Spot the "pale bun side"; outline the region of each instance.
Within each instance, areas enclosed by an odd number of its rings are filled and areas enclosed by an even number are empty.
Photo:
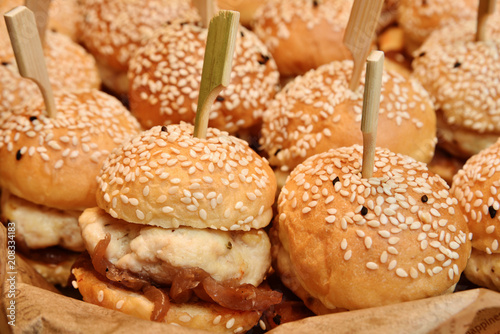
[[[71,258],[57,264],[48,263],[31,259],[26,257],[23,259],[37,271],[48,283],[59,286],[64,287],[68,286],[68,281],[71,275],[72,267],[76,260],[77,254]]]
[[[498,194],[500,190],[500,171],[497,169],[500,164],[500,141],[497,141],[495,144],[473,156],[467,161],[463,167],[454,177],[451,192],[457,199],[468,223],[469,228],[473,235],[472,246],[476,249],[489,254],[500,254],[500,211],[500,199]]]
[[[268,155],[270,164],[287,173],[308,157],[334,148],[362,144],[361,119],[363,102],[364,72],[358,90],[354,93],[347,87],[352,71],[352,61],[332,62],[293,80],[278,93],[264,114],[261,145]],[[436,142],[436,118],[433,105],[427,93],[416,80],[406,78],[396,72],[388,70],[383,73],[382,96],[379,111],[377,135],[377,146],[388,148],[392,151],[410,156],[422,162],[429,162],[433,155]],[[412,138],[406,141],[402,138]]]
[[[71,270],[76,280],[72,281],[73,287],[78,288],[83,297],[84,301],[110,309],[119,311],[146,320],[151,320],[154,307],[154,303],[148,299],[140,292],[135,292],[118,286],[100,278],[93,268],[89,259],[84,262],[80,262]],[[170,308],[163,322],[199,329],[222,333],[242,333],[252,328],[259,320],[262,312],[254,311],[240,311],[228,309],[217,304],[200,301],[196,302],[180,304],[170,302]]]
[[[482,287],[486,287],[493,290],[500,291],[500,253],[490,254],[473,248],[472,250],[471,257],[468,262],[464,273],[468,280],[477,285]]]
[[[32,106],[10,111],[3,111],[0,115],[0,160],[2,164],[0,171],[0,185],[15,195],[34,203],[64,210],[82,210],[96,205],[95,195],[97,188],[96,177],[106,156],[124,140],[140,131],[139,124],[117,99],[96,90],[89,90],[72,93],[62,92],[54,95],[58,115],[54,118],[48,118],[42,99]]]
[[[112,216],[133,223],[151,225],[167,228],[175,228],[181,226],[227,230],[248,230],[252,228],[261,228],[269,224],[272,217],[272,205],[274,201],[276,188],[276,179],[266,160],[257,155],[244,141],[213,128],[208,128],[206,140],[193,137],[193,125],[185,123],[175,125],[157,126],[143,132],[113,151],[106,161],[98,178],[99,186],[97,197],[98,205]]]
[[[466,223],[454,197],[450,196],[447,185],[441,178],[430,173],[424,164],[380,148],[376,150],[374,176],[369,179],[361,179],[362,147],[355,146],[328,151],[310,158],[295,168],[280,195],[278,205],[280,241],[290,257],[291,266],[298,280],[308,293],[317,298],[329,309],[344,308],[351,310],[397,303],[439,295],[453,289],[466,265],[471,249],[470,237]]]
[[[326,63],[352,58],[350,51],[344,46],[343,38],[353,1],[334,1],[330,0],[322,1],[288,0],[289,1],[271,0],[257,10],[252,27],[255,32],[268,48],[276,61],[280,74],[284,77],[299,75]]]
[[[249,27],[254,19],[257,9],[261,6],[266,3],[266,0],[241,0],[237,1],[231,0],[217,0],[218,7],[222,10],[232,10],[240,12],[240,23],[245,26]]]

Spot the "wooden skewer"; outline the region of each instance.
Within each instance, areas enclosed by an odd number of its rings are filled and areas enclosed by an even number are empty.
[[[47,111],[49,117],[56,117],[56,109],[52,89],[50,84],[44,56],[42,46],[35,21],[34,13],[25,6],[20,6],[4,14],[4,16],[17,64],[21,76],[33,80],[38,86],[41,91]]]
[[[211,20],[215,13],[215,11],[214,0],[192,0],[194,5],[198,10],[200,14],[202,20],[202,24],[204,28],[208,28],[209,25]]]
[[[495,8],[496,0],[480,0],[479,3],[477,21],[476,37],[476,41],[486,41],[486,25],[488,17],[495,12]]]
[[[363,134],[363,152],[362,175],[363,178],[369,178],[373,176],[375,150],[379,108],[382,83],[382,78],[384,58],[384,53],[380,51],[373,51],[367,59],[364,95],[362,113],[361,130]]]
[[[51,0],[25,0],[25,6],[33,12],[35,16],[36,22],[37,27],[40,38],[42,45],[46,44],[45,43],[45,34],[46,30],[49,20],[49,8]]]
[[[359,85],[359,81],[364,64],[368,55],[376,27],[379,19],[384,0],[355,0],[351,12],[344,36],[344,43],[351,52],[353,57],[354,65],[353,71],[350,83],[350,90],[355,91]]]
[[[209,27],[205,52],[199,96],[195,121],[194,136],[200,138],[205,138],[207,131],[210,110],[216,98],[223,88],[229,85],[237,32],[239,24],[239,12],[231,11],[220,11],[211,21]]]

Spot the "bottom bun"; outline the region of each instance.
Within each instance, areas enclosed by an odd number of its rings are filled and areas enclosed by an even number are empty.
[[[77,257],[76,255],[56,264],[35,260],[25,257],[24,260],[30,265],[48,282],[54,285],[65,287],[68,285],[68,281],[71,274],[71,269]]]
[[[488,288],[493,290],[500,291],[500,253],[486,254],[488,253],[473,248],[471,255],[464,273],[468,280],[477,285]]]
[[[93,268],[89,256],[83,260],[79,260],[71,272],[76,279],[72,283],[74,287],[79,289],[84,301],[128,314],[146,320],[150,320],[155,304],[142,294],[128,289],[119,287],[109,281],[102,280]],[[170,307],[164,320],[164,323],[175,324],[186,327],[220,333],[240,333],[248,331],[257,324],[261,316],[261,312],[253,311],[238,311],[225,308],[216,304],[201,301],[181,304],[170,303]]]

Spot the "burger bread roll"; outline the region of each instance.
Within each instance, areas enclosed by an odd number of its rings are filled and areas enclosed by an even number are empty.
[[[455,22],[461,22],[476,19],[479,0],[401,0],[398,7],[398,23],[404,31],[405,37],[405,44],[407,52],[410,54],[419,47],[432,32]]]
[[[352,71],[352,61],[330,63],[296,78],[279,92],[266,111],[263,118],[262,138],[259,143],[268,155],[270,164],[276,167],[278,174],[287,174],[308,157],[332,148],[362,144],[361,122],[364,84],[364,73],[360,85],[356,93],[349,90],[348,85]],[[416,80],[406,78],[394,71],[384,71],[378,125],[377,146],[388,148],[395,152],[408,155],[420,161],[429,162],[433,156],[436,140],[435,134],[436,126],[434,107],[427,93]],[[404,141],[400,138],[412,138]]]
[[[136,50],[154,34],[154,30],[169,21],[179,18],[189,21],[197,20],[199,16],[190,1],[178,0],[149,0],[145,1],[139,0],[124,1],[118,0],[83,0],[81,5],[84,18],[82,23],[80,40],[83,44],[96,59],[104,85],[116,93],[125,95],[128,91],[127,71],[130,59]]]
[[[283,260],[277,259],[277,272],[291,271],[304,289],[331,311],[342,309],[353,310],[408,301],[442,294],[453,289],[466,265],[471,249],[470,237],[465,220],[455,198],[449,195],[449,188],[441,178],[430,173],[424,164],[405,156],[393,153],[385,149],[377,148],[375,154],[375,167],[373,177],[367,179],[361,178],[362,147],[356,146],[334,149],[311,157],[294,169],[279,197],[277,228],[280,242],[272,247],[281,247],[290,257],[290,267],[281,268]]]
[[[98,178],[99,188],[97,195],[98,208],[88,209],[80,216],[79,222],[86,247],[92,261],[93,268],[81,270],[82,265],[76,264],[74,272],[84,300],[147,319],[232,333],[245,332],[255,325],[264,309],[281,301],[280,294],[260,286],[270,269],[271,247],[269,239],[263,228],[270,222],[276,187],[274,175],[267,162],[250,149],[247,143],[216,129],[208,128],[206,139],[193,137],[193,126],[185,123],[175,125],[157,126],[143,132],[113,151],[105,163]],[[147,293],[152,289],[164,296],[158,303]],[[91,286],[107,284],[99,293]],[[96,277],[103,283],[93,283]],[[108,280],[115,281],[113,285],[104,282]],[[125,305],[145,308],[140,310]],[[152,301],[156,304],[151,312]],[[146,296],[149,302],[139,295]]]
[[[465,273],[468,279],[476,284],[500,291],[500,250],[499,246],[500,240],[500,214],[497,213],[500,208],[500,199],[498,192],[500,185],[500,172],[497,168],[500,164],[500,141],[475,155],[469,159],[453,179],[452,192],[457,198],[468,223],[469,228],[473,235],[472,243],[473,251]]]
[[[349,18],[353,0],[344,1],[334,0],[312,1],[308,0],[290,0],[286,1],[276,0],[271,0],[257,10],[252,27],[255,32],[268,48],[276,62],[280,73],[284,78],[303,74],[309,70],[333,61],[338,61],[351,58],[351,53],[343,44],[344,31]]]
[[[500,110],[498,106],[500,99],[498,88],[498,76],[500,72],[499,52],[500,48],[500,41],[491,40],[484,42],[465,41],[445,45],[422,49],[419,55],[412,64],[414,70],[413,75],[429,93],[436,107],[437,123],[439,145],[454,155],[463,158],[467,158],[496,142],[500,134]]]
[[[51,0],[49,7],[49,14],[47,26],[47,29],[61,33],[67,36],[75,42],[78,42],[79,31],[79,27],[83,18],[78,0]],[[24,0],[3,0],[0,6],[0,12],[4,13],[18,6],[26,5]],[[47,17],[42,19],[47,20]]]
[[[0,186],[2,190],[2,198],[0,210],[2,222],[12,221],[16,223],[16,241],[26,247],[25,251],[38,250],[33,253],[52,252],[47,248],[58,247],[73,251],[83,251],[84,247],[78,224],[78,217],[83,209],[96,205],[96,193],[98,185],[95,179],[105,158],[115,146],[140,130],[139,124],[116,99],[96,90],[81,90],[76,93],[62,92],[54,94],[57,113],[56,118],[50,118],[46,115],[45,106],[41,98],[35,99],[33,105],[1,111],[0,116],[0,160],[2,164],[0,171]],[[58,277],[47,277],[52,282],[65,285],[69,274],[68,257],[64,256],[65,263],[50,264],[34,259],[43,273],[53,273]],[[61,269],[60,264],[65,264],[66,270]]]
[[[157,30],[154,36],[136,52],[130,63],[128,77],[131,84],[129,96],[131,111],[146,129],[156,125],[176,124],[182,121],[194,123],[196,113],[204,55],[207,35],[207,29],[196,24],[177,21]],[[236,41],[230,83],[217,98],[210,112],[209,126],[241,136],[247,134],[256,136],[262,121],[262,115],[269,101],[274,97],[279,87],[279,75],[276,66],[267,49],[252,32],[241,26]]]
[[[66,36],[56,32],[47,31],[45,40],[44,49],[45,60],[50,83],[54,91],[63,90],[73,91],[74,90],[80,90],[99,89],[101,84],[101,80],[98,73],[95,59],[80,46],[72,41]],[[0,59],[4,68],[0,69],[3,75],[0,78],[0,87],[1,93],[5,98],[0,101],[1,108],[6,109],[22,106],[29,106],[34,97],[42,97],[35,83],[27,79],[22,78],[18,73],[17,67],[13,51],[5,25],[0,24],[0,44]]]

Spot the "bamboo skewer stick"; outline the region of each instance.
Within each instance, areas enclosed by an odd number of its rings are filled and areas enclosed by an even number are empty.
[[[210,21],[214,15],[215,11],[214,0],[193,0],[193,3],[198,10],[200,14],[202,21],[202,25],[204,28],[208,28]]]
[[[33,12],[34,14],[38,31],[42,45],[46,44],[45,43],[45,34],[49,20],[49,12],[50,0],[25,0],[25,6]]]
[[[353,71],[350,83],[350,90],[355,91],[359,85],[359,81],[364,64],[369,53],[370,47],[383,5],[384,0],[355,0],[351,12],[344,36],[344,43],[351,52],[353,57],[354,65]]]
[[[489,16],[495,12],[495,8],[496,0],[480,0],[479,3],[477,19],[476,41],[486,41],[486,24]]]
[[[52,89],[50,84],[44,56],[42,46],[35,21],[34,13],[25,6],[20,6],[4,14],[5,20],[11,41],[20,75],[25,78],[33,80],[38,86],[42,94],[47,112],[49,117],[56,117],[56,109]]]
[[[209,113],[216,98],[223,88],[229,85],[237,32],[239,24],[239,12],[231,11],[220,11],[211,21],[209,27],[205,52],[199,96],[195,121],[194,136],[200,138],[205,138],[207,130],[209,118]]]
[[[382,78],[384,58],[384,53],[380,51],[373,51],[367,59],[366,70],[366,74],[364,94],[362,113],[361,130],[363,134],[363,152],[362,175],[363,178],[369,178],[373,175],[376,140],[379,108],[382,83]]]

